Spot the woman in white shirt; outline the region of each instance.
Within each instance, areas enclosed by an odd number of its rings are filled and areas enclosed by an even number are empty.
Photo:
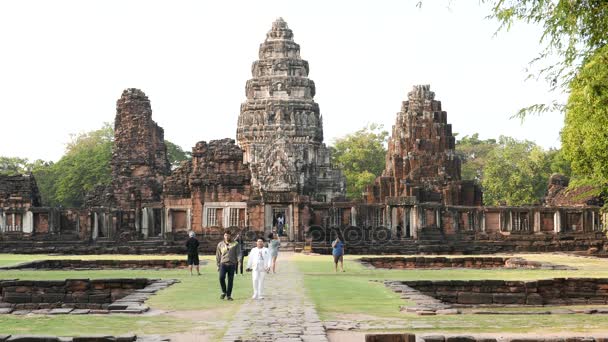
[[[263,299],[263,286],[265,275],[270,271],[271,261],[271,257],[268,248],[264,247],[264,238],[259,238],[256,243],[256,247],[252,248],[248,256],[247,271],[252,271],[253,289],[253,294],[252,299]]]

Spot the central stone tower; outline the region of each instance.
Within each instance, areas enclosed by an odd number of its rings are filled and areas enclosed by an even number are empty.
[[[252,187],[263,195],[271,193],[289,193],[309,196],[316,201],[329,201],[335,198],[344,196],[345,181],[340,171],[331,167],[329,151],[323,143],[323,129],[319,106],[314,100],[315,90],[315,83],[308,78],[309,68],[308,62],[300,58],[300,47],[293,39],[293,33],[284,20],[280,17],[273,24],[259,50],[259,60],[252,64],[252,78],[246,84],[246,101],[242,104],[238,121],[237,140],[244,152],[244,162],[249,164],[252,175]]]

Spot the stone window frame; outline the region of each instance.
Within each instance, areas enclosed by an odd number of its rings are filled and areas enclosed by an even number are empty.
[[[206,202],[203,206],[202,228],[221,227],[227,228],[232,226],[231,217],[230,215],[232,211],[231,209],[236,209],[237,216],[236,217],[236,225],[233,225],[237,227],[239,222],[247,222],[247,203],[243,202]],[[223,211],[220,217],[216,216],[215,218],[215,222],[209,222],[209,210],[215,210],[216,215],[219,208]],[[245,217],[243,221],[240,216],[240,209],[244,209]],[[213,225],[209,224],[211,223],[216,223]]]

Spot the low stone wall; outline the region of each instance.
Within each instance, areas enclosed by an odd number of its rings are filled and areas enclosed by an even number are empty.
[[[173,284],[176,280],[161,280],[141,278],[131,279],[74,279],[41,281],[31,280],[0,280],[0,313],[12,313],[16,314],[25,313],[20,311],[29,311],[38,310],[39,314],[96,313],[120,312],[125,313],[140,313],[150,309],[142,303],[152,294]],[[71,312],[75,309],[82,310],[77,312]]]
[[[466,305],[592,305],[608,304],[608,278],[555,278],[535,281],[513,281],[491,280],[457,281],[405,281],[399,282],[422,293],[447,303]]]
[[[31,269],[74,269],[78,270],[87,269],[163,269],[184,268],[188,266],[185,259],[171,260],[98,260],[58,259],[56,260],[38,260],[5,267],[0,267],[0,270]],[[206,260],[200,263],[205,264]]]
[[[435,240],[418,240],[414,239],[392,240],[376,240],[362,239],[358,241],[346,241],[346,253],[353,255],[410,255],[415,254],[438,255],[452,255],[456,254],[463,255],[533,252],[552,252],[585,251],[596,249],[602,253],[608,250],[608,239],[604,233],[598,232],[579,233],[517,234],[508,235],[476,233],[472,232],[468,233],[463,232],[446,238]],[[313,242],[312,247],[313,252],[321,254],[332,254],[331,241]]]
[[[496,336],[498,337],[489,337],[487,334],[483,336],[465,335],[439,335],[421,334],[417,335],[411,334],[383,334],[375,333],[373,334],[366,334],[365,338],[365,342],[567,342],[608,342],[608,335],[602,336],[571,336],[558,338],[529,335],[514,337]]]
[[[0,334],[0,342],[137,342],[163,342],[170,341],[170,339],[154,335],[150,335],[138,336],[133,334],[129,334],[117,336],[105,335],[87,335],[75,337],[62,337],[38,335],[6,335]]]
[[[372,258],[364,258],[358,259],[361,263],[369,267],[389,269],[429,269],[452,268],[470,268],[481,269],[504,268],[546,269],[572,270],[574,268],[562,265],[532,261],[517,257],[456,257],[452,258],[444,257],[374,257]]]

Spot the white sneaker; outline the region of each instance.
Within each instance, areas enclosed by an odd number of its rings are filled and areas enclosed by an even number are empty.
[[[250,298],[253,299],[257,299],[259,298],[255,295],[254,295]]]
[[[260,300],[264,299],[264,297],[263,296],[259,296],[259,297],[256,298]]]

